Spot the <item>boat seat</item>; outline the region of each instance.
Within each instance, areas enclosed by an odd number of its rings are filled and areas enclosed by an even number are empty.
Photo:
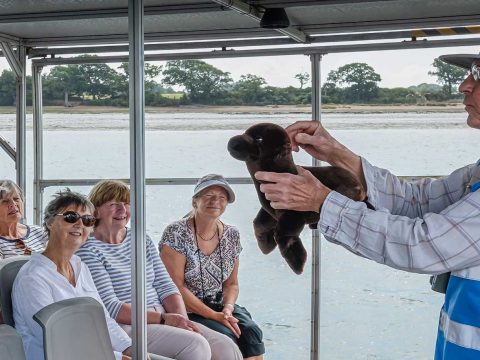
[[[15,256],[0,260],[0,306],[3,319],[4,323],[13,327],[14,327],[13,313],[12,306],[12,300],[11,296],[13,284],[17,274],[20,269],[30,258],[29,256]]]
[[[45,360],[64,360],[67,353],[69,360],[99,359],[110,360],[115,359],[105,317],[103,306],[97,301],[90,297],[78,297],[57,302],[49,305],[37,312],[33,317],[35,321],[39,323],[43,331]],[[152,360],[168,360],[169,358],[150,355]]]
[[[17,360],[26,360],[22,341],[21,337],[13,327],[3,324],[5,325],[0,325],[0,353],[2,359]]]
[[[115,360],[115,359],[102,305],[94,299],[90,297],[78,297],[53,303],[45,307],[36,313],[32,318],[42,327],[43,333],[44,354],[46,360],[60,360],[68,358],[69,360],[96,359]]]

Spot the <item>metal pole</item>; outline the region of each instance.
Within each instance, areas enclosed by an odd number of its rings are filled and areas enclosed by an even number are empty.
[[[320,338],[320,292],[321,270],[320,266],[321,252],[321,247],[320,238],[318,230],[312,230],[312,273],[311,296],[311,360],[316,360],[320,358],[319,350]],[[320,121],[321,109],[320,62],[323,55],[320,54],[310,55],[311,65],[312,97],[312,119],[316,121]],[[312,166],[320,166],[322,162],[312,157]]]
[[[132,260],[132,335],[133,345],[132,354],[134,360],[146,360],[146,299],[145,282],[146,278],[145,263],[146,252],[145,243],[145,150],[144,88],[144,36],[143,15],[144,7],[143,0],[129,0],[129,96],[130,118],[130,165],[132,214],[131,218],[132,230],[132,242],[131,246]]]
[[[17,56],[20,66],[20,73],[17,77],[16,86],[16,178],[17,184],[23,191],[25,196],[27,191],[26,186],[26,50],[24,46],[18,46],[17,52]],[[26,216],[24,213],[24,221],[26,220]]]
[[[34,192],[33,201],[34,223],[40,225],[42,220],[43,190],[41,183],[43,176],[43,113],[42,90],[42,71],[43,67],[33,64],[32,67],[32,91],[33,125],[33,137],[34,159]]]

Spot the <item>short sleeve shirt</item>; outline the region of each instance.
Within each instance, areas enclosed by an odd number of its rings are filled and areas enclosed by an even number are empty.
[[[195,237],[192,230],[188,225],[188,219],[184,218],[167,226],[159,243],[160,252],[163,245],[168,246],[186,257],[184,280],[187,287],[195,296],[201,299],[204,296],[213,295],[217,292],[222,290],[223,283],[231,274],[233,270],[235,262],[238,258],[242,250],[240,242],[239,231],[234,227],[224,223],[224,231],[219,242],[219,246],[209,255],[204,254],[198,250]],[[221,270],[223,267],[223,278]]]

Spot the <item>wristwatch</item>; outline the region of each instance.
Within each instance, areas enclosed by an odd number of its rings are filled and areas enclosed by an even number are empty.
[[[165,319],[164,318],[163,313],[164,312],[160,313],[160,320],[159,324],[165,324]]]

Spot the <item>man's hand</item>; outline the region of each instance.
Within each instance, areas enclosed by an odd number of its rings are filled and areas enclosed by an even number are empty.
[[[299,121],[289,126],[285,129],[291,141],[293,151],[299,151],[299,147],[303,149],[309,154],[319,160],[325,161],[333,165],[336,159],[341,156],[341,153],[348,150],[340,143],[328,133],[319,121]]]
[[[200,332],[198,328],[193,322],[186,318],[182,315],[173,313],[163,313],[162,315],[166,325],[167,325],[192,331],[199,333]]]
[[[284,209],[300,211],[312,211],[319,212],[321,206],[331,190],[325,186],[315,177],[308,171],[297,165],[298,175],[287,173],[282,173],[266,172],[260,171],[255,173],[255,178],[262,182],[260,189],[265,195],[266,199],[270,201],[272,208],[277,209]]]

